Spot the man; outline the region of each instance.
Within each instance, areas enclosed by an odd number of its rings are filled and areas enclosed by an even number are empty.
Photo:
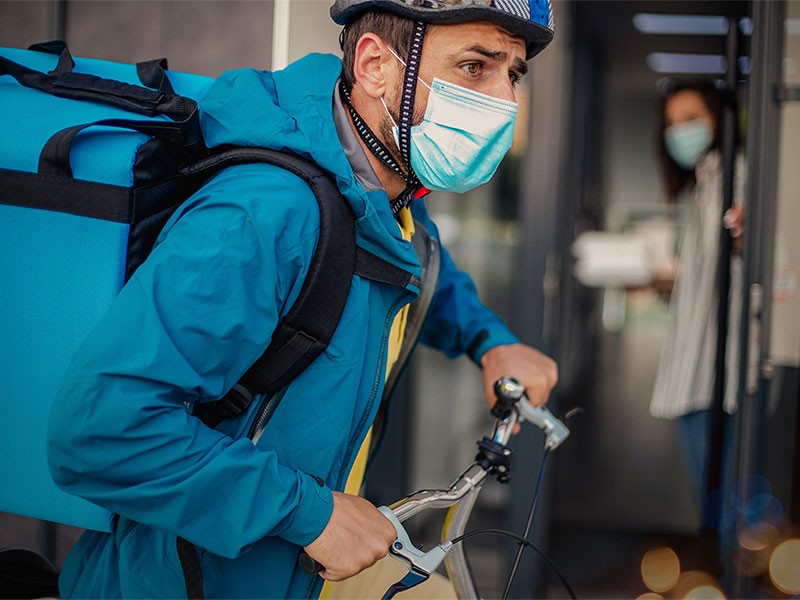
[[[515,116],[514,85],[525,72],[525,61],[546,46],[552,36],[548,4],[531,1],[337,0],[330,12],[344,26],[344,69],[335,57],[312,55],[275,74],[245,70],[223,74],[200,104],[207,145],[235,144],[287,149],[309,157],[335,176],[337,185],[356,215],[357,244],[410,276],[402,286],[354,277],[340,324],[326,352],[274,398],[258,398],[245,415],[209,429],[191,414],[194,406],[223,396],[263,351],[280,316],[291,306],[304,280],[319,233],[319,211],[310,189],[296,176],[270,165],[240,165],[221,172],[185,203],[165,227],[152,254],[131,279],[74,360],[52,412],[48,448],[52,475],[61,486],[120,515],[114,533],[86,532],[68,557],[60,579],[62,597],[317,597],[324,579],[338,581],[356,574],[386,554],[395,529],[371,503],[341,490],[361,477],[353,466],[379,407],[382,389],[398,353],[410,302],[417,296],[420,262],[409,240],[416,225],[432,229],[421,197],[431,188],[463,191],[487,181],[508,149]],[[505,374],[522,380],[534,404],[542,404],[557,380],[555,362],[520,342],[476,297],[474,286],[443,251],[438,285],[420,340],[453,355],[467,352],[481,366],[488,399],[493,381]],[[301,548],[325,567],[320,577],[308,575],[296,566]]]

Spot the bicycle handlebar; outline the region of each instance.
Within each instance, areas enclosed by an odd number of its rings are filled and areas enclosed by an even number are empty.
[[[534,406],[527,397],[523,386],[513,378],[505,376],[499,379],[493,386],[498,399],[496,404],[493,408],[493,413],[499,417],[495,425],[495,437],[498,437],[498,428],[502,426],[500,417],[509,412],[516,412],[511,408],[516,407],[519,420],[531,422],[546,434],[545,447],[549,450],[554,450],[569,436],[569,429],[544,406]],[[510,439],[510,434],[503,431],[502,441],[494,440],[505,445]]]
[[[518,423],[522,421],[531,422],[545,433],[545,451],[553,451],[569,436],[569,429],[545,407],[532,405],[524,393],[524,387],[513,378],[503,377],[494,384],[498,400],[492,410],[496,417],[492,435],[479,443],[480,451],[475,461],[446,489],[428,489],[417,491],[387,507],[378,507],[386,515],[392,513],[396,519],[390,519],[395,526],[398,535],[397,540],[407,540],[408,536],[400,523],[426,509],[456,507],[444,533],[445,541],[462,535],[478,494],[487,475],[498,473],[506,476],[511,453],[507,446]],[[459,597],[478,597],[461,548],[450,545],[445,552],[453,546],[455,556],[451,559],[445,558],[447,568],[459,593]],[[302,568],[311,574],[318,573],[325,568],[302,552],[299,561]],[[405,558],[413,570],[416,566],[413,556]]]

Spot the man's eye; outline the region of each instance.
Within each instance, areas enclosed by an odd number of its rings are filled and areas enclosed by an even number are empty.
[[[471,62],[473,63],[468,63],[462,66],[462,69],[470,75],[479,75],[482,69],[482,64],[479,62]]]

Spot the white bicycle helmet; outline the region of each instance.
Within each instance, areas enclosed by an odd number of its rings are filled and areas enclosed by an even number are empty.
[[[330,10],[331,17],[338,24],[346,26],[353,21],[364,12],[370,10],[385,10],[413,20],[431,24],[440,24],[485,21],[496,23],[511,33],[521,37],[526,41],[527,59],[531,58],[543,50],[553,38],[554,30],[552,7],[549,0],[335,0]]]

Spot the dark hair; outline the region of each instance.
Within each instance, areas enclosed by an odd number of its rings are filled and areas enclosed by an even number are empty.
[[[355,48],[358,41],[364,34],[369,32],[374,33],[395,50],[401,58],[405,59],[408,53],[414,26],[414,21],[383,11],[367,11],[343,30],[340,38],[343,55],[343,68],[342,77],[347,88],[351,90],[355,80],[354,71]]]
[[[685,169],[677,164],[668,153],[664,139],[664,132],[667,127],[665,112],[667,101],[679,92],[690,91],[698,94],[713,117],[715,125],[711,149],[718,149],[721,144],[723,108],[723,97],[711,80],[679,81],[667,80],[661,83],[661,99],[658,105],[658,117],[659,125],[656,143],[667,198],[669,202],[675,202],[683,191],[694,186],[696,182],[694,171]]]

